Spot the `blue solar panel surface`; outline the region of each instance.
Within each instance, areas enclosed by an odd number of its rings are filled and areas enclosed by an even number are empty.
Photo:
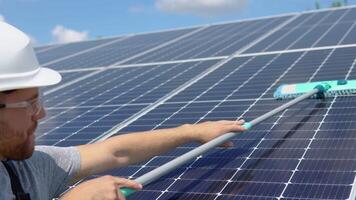
[[[71,69],[82,68],[99,67],[113,65],[123,60],[154,47],[174,39],[178,37],[191,32],[194,31],[194,28],[172,31],[139,35],[130,37],[126,39],[115,42],[103,47],[85,53],[74,57],[50,64],[52,68],[63,70],[61,69]]]
[[[65,45],[61,45],[55,48],[44,51],[37,54],[38,59],[41,64],[44,65],[49,62],[56,59],[73,54],[86,49],[89,48],[95,47],[95,46],[110,42],[111,41],[116,39],[118,38],[112,38],[108,39],[96,40],[85,42],[78,42],[70,43]]]
[[[38,46],[34,48],[34,49],[36,53],[40,53],[50,49],[53,48],[60,46],[58,45],[46,45],[42,46]]]
[[[156,51],[149,55],[145,55],[130,61],[126,63],[141,63],[174,60],[179,60],[195,58],[202,58],[216,56],[224,56],[233,54],[236,51],[258,38],[267,33],[290,18],[290,15],[285,17],[273,18],[261,20],[248,21],[239,23],[231,23],[211,26],[185,39]]]
[[[70,44],[42,51],[42,63],[60,60],[52,63],[54,68],[74,70],[62,72],[66,83],[92,73],[92,75],[46,95],[49,117],[41,123],[36,138],[37,144],[68,146],[89,143],[107,134],[114,134],[111,128],[120,127],[117,134],[174,127],[183,124],[225,119],[236,120],[242,118],[249,121],[286,102],[272,99],[273,91],[282,83],[288,83],[356,78],[356,41],[355,30],[356,8],[311,12],[188,29],[139,35],[127,38],[93,50],[95,41]],[[340,199],[353,199],[356,191],[356,149],[355,124],[356,96],[347,96],[321,100],[309,99],[258,125],[252,130],[237,136],[233,141],[235,145],[230,149],[217,148],[163,177],[128,199],[203,199],[226,200],[249,199],[253,200]],[[175,149],[168,153],[134,165],[108,172],[113,175],[135,178],[193,149],[199,144],[189,143]],[[66,59],[66,55],[86,50],[87,52]],[[95,70],[91,67],[107,67]],[[196,61],[181,61],[192,58]],[[156,61],[171,61],[151,64]],[[87,71],[83,68],[92,68]],[[133,64],[128,66],[120,64]]]
[[[221,149],[201,157],[184,169],[178,170],[161,180],[164,187],[160,192],[152,186],[147,186],[147,192],[155,192],[161,199],[166,199],[173,195],[178,199],[203,199],[197,193],[215,193],[209,195],[224,200],[228,195],[232,199],[238,199],[258,197],[293,197],[315,199],[346,199],[350,193],[355,174],[354,170],[356,166],[354,145],[355,140],[348,141],[349,135],[343,135],[343,131],[351,129],[352,118],[338,110],[354,100],[354,97],[329,99],[325,101],[309,100],[285,112],[281,115],[268,120],[247,133],[239,136],[234,140],[235,148],[228,150]],[[354,62],[344,62],[344,70],[334,70],[338,64],[333,63],[340,55],[351,58],[344,60],[355,60],[355,48],[348,48],[341,51],[319,51],[279,54],[245,58],[241,61],[237,58],[209,75],[189,88],[189,96],[182,92],[170,100],[178,99],[177,103],[173,101],[163,105],[137,120],[121,132],[141,131],[160,128],[173,127],[183,123],[199,122],[208,120],[233,119],[243,118],[248,121],[253,119],[285,102],[270,99],[273,86],[278,84],[277,80],[290,77],[303,81],[324,79],[324,73],[336,79],[351,78],[356,75],[354,70],[348,71],[354,67]],[[146,168],[157,167],[192,148],[196,145],[189,144],[170,154],[157,157],[143,164],[141,168],[127,176],[134,177],[142,171],[148,172]],[[306,67],[311,68],[313,76],[305,76],[302,72]],[[339,145],[328,146],[327,142],[333,141],[336,137]],[[231,84],[226,84],[229,78],[234,80],[235,87],[231,89]],[[313,67],[308,63],[313,57],[317,59]],[[317,55],[324,55],[323,61],[319,61]],[[256,93],[252,88],[258,87],[261,91]],[[254,71],[253,75],[245,74],[249,71]],[[179,96],[190,98],[183,101]],[[224,91],[224,94],[209,91]],[[256,71],[252,66],[258,66]],[[143,197],[137,194],[137,199]],[[222,81],[211,81],[225,79]],[[198,171],[204,174],[194,172]]]
[[[109,69],[100,73],[96,74],[88,79],[85,79],[63,89],[46,95],[45,103],[49,111],[49,115],[41,124],[37,138],[37,143],[40,144],[66,146],[76,144],[84,144],[89,142],[97,137],[117,124],[129,118],[133,115],[175,89],[186,81],[199,74],[209,67],[215,64],[218,60],[150,66],[113,69]]]
[[[75,72],[66,73],[62,72],[61,75],[62,77],[61,84],[65,84],[75,80],[78,79],[78,78],[89,74],[93,72],[91,71],[77,71]],[[55,85],[53,86],[44,87],[41,91],[46,92],[51,91],[49,90],[54,89],[58,87]]]
[[[245,53],[249,53],[269,51],[274,51],[290,49],[295,49],[315,47],[328,46],[342,44],[353,44],[356,42],[354,37],[356,29],[355,27],[356,13],[356,7],[351,9],[343,9],[330,12],[319,12],[309,13],[301,15],[295,20],[281,29],[246,51]]]

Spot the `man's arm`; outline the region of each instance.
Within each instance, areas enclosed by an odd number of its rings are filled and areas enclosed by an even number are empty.
[[[96,174],[111,169],[125,166],[143,161],[157,155],[160,155],[176,147],[189,142],[198,142],[205,143],[223,134],[230,132],[239,132],[245,129],[242,127],[243,121],[224,121],[206,122],[194,125],[183,125],[176,128],[165,129],[127,134],[113,137],[105,141],[87,145],[83,145],[78,147],[81,157],[81,168],[78,174],[73,181],[81,179],[89,175]],[[232,146],[232,142],[228,142],[223,145],[224,147]]]

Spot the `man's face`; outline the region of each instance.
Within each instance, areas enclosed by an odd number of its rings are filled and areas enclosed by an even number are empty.
[[[46,114],[43,108],[40,113],[36,115],[32,115],[28,108],[5,108],[0,110],[0,159],[23,160],[29,158],[32,154],[34,150],[35,138],[34,134],[39,120],[45,117]],[[15,103],[32,100],[38,97],[39,93],[38,88],[27,89],[17,90],[9,94],[1,93],[0,91],[0,103],[3,104]]]

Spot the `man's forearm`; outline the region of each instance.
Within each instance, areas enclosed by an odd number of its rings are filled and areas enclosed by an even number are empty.
[[[150,131],[120,135],[109,139],[105,142],[109,150],[116,159],[118,167],[124,166],[140,162],[150,158],[157,155],[160,155],[176,147],[189,142],[194,141],[194,139],[190,133],[190,125],[185,125],[175,128],[165,129]]]
[[[196,141],[200,143],[205,143],[225,133],[232,131],[243,131],[244,129],[241,125],[244,121],[230,121],[222,120],[215,122],[206,122],[193,125],[185,125],[175,128],[150,131],[121,135],[110,138],[104,141],[92,144],[82,145],[77,147],[81,156],[81,167],[77,175],[73,180],[74,181],[79,180],[93,174],[101,173],[107,170],[125,166],[143,161],[157,155],[161,155],[170,150],[185,143]],[[222,144],[225,148],[234,145],[231,141]]]

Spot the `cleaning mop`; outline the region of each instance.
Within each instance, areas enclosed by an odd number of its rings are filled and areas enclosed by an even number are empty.
[[[247,130],[251,129],[254,126],[301,101],[308,98],[321,98],[332,97],[340,95],[350,95],[356,93],[356,80],[336,80],[332,81],[314,82],[280,85],[274,93],[274,99],[286,99],[295,98],[285,104],[284,104],[249,122],[244,122],[243,127]],[[212,149],[235,137],[240,133],[231,132],[220,136],[198,147],[151,171],[134,180],[144,186],[152,182],[169,173],[175,169],[203,154]],[[120,190],[126,197],[134,193],[135,190],[128,188],[121,188]]]

